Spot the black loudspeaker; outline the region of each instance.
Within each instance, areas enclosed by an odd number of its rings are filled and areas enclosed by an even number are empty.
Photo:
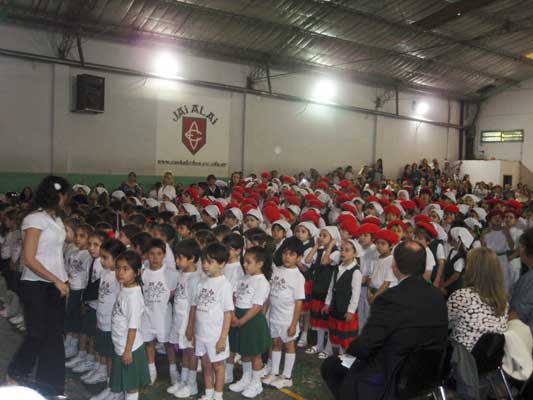
[[[73,112],[92,113],[104,113],[105,95],[105,78],[86,74],[76,75],[76,104]]]

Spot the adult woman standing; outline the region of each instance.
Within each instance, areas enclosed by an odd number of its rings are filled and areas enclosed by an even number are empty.
[[[65,299],[69,291],[66,281],[68,279],[63,260],[63,247],[66,234],[62,221],[58,214],[65,204],[69,187],[68,182],[62,178],[48,175],[40,184],[34,198],[34,211],[27,215],[22,222],[23,240],[23,252],[22,257],[24,268],[21,279],[21,292],[24,308],[27,331],[26,337],[11,361],[8,370],[8,381],[23,381],[28,379],[37,363],[35,381],[40,392],[47,396],[62,395],[64,391],[65,373],[65,359],[63,338]]]
[[[162,201],[173,201],[176,197],[176,191],[174,185],[174,178],[172,172],[168,171],[163,174],[162,185],[159,189],[157,193],[157,200]]]
[[[503,276],[496,253],[488,248],[483,247],[471,250],[468,254],[466,259],[465,288],[458,290],[452,294],[448,300],[448,315],[450,327],[452,328],[451,337],[471,351],[481,336],[486,333],[503,333],[507,330],[508,308],[507,297],[503,281]]]
[[[119,190],[122,190],[126,195],[131,194],[132,194],[136,197],[140,198],[142,196],[143,192],[142,187],[137,183],[136,178],[137,180],[136,173],[132,171],[128,175],[128,179],[125,183],[124,181],[119,188]]]

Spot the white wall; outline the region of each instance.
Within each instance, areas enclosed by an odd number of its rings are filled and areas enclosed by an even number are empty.
[[[482,103],[477,123],[476,151],[479,156],[480,150],[484,150],[486,158],[494,157],[498,159],[507,160],[521,161],[524,168],[521,174],[521,180],[526,183],[533,184],[533,177],[531,171],[533,171],[533,80],[528,80],[515,87],[502,92],[490,98]],[[480,144],[480,134],[482,130],[512,130],[515,129],[524,129],[524,143],[510,143]]]
[[[87,72],[106,77],[106,112],[102,115],[83,115],[71,113],[73,76],[84,71],[78,68],[0,57],[0,171],[22,171],[121,174],[133,169],[142,174],[154,174],[155,143],[154,138],[157,125],[157,102],[164,84],[166,96],[193,96],[223,99],[229,103],[229,166],[226,172],[238,169],[253,173],[272,168],[294,172],[314,167],[324,171],[340,165],[350,164],[355,167],[383,157],[386,174],[394,177],[405,163],[425,158],[457,159],[458,131],[426,124],[373,116],[337,108],[220,91],[201,87],[109,73]],[[162,50],[175,55],[179,64],[178,74],[182,77],[245,87],[249,66],[195,57],[186,51],[143,42],[130,45],[86,39],[84,45],[85,61],[149,72],[154,70],[153,61]],[[0,24],[0,48],[53,56],[53,36],[49,33]],[[413,102],[425,101],[431,106],[424,118],[458,124],[458,102],[432,97],[400,92],[400,114],[414,116]],[[339,104],[374,109],[376,97],[385,95],[383,89],[353,83],[336,82],[333,101]],[[315,84],[322,78],[314,74],[293,74],[272,78],[272,91],[311,98],[316,95],[313,90]],[[394,98],[388,100],[380,110],[395,113]],[[197,175],[204,175],[208,170],[202,168],[197,170]],[[256,87],[265,88],[267,82],[261,82]]]
[[[503,185],[503,181],[504,175],[511,175],[512,177],[513,187],[520,181],[520,163],[516,161],[488,160],[464,160],[461,166],[460,175],[470,175],[471,182],[482,182]]]

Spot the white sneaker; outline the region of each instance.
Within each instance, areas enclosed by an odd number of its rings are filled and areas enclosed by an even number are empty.
[[[167,393],[171,394],[175,394],[181,387],[182,386],[181,382],[177,382],[175,383],[166,389]]]
[[[180,389],[173,394],[177,398],[186,398],[197,395],[198,393],[198,388],[196,383],[192,385],[186,384],[188,385],[183,385],[179,388]]]
[[[243,378],[233,384],[229,385],[229,390],[233,392],[239,393],[246,389],[250,384],[250,379],[246,378]]]
[[[81,380],[85,382],[87,379],[98,372],[98,367],[97,365],[94,369],[90,370],[82,375],[80,377]]]
[[[258,384],[253,384],[249,386],[241,393],[243,397],[248,398],[253,398],[257,396],[262,393],[263,389],[262,384],[260,383]]]
[[[308,343],[307,344],[307,339],[305,338],[300,338],[300,339],[297,343],[297,347],[302,348],[307,347]]]
[[[65,365],[68,368],[72,368],[86,359],[87,355],[88,354],[81,355],[79,352],[75,357],[66,362]]]
[[[173,372],[169,372],[171,385],[175,385],[180,384],[180,375],[177,370]]]
[[[280,389],[293,386],[293,382],[292,379],[284,377],[285,376],[279,376],[279,378],[270,384],[273,386],[278,389]]]
[[[65,358],[70,358],[74,357],[78,353],[78,349],[77,345],[69,345],[65,350]]]
[[[89,360],[85,360],[73,367],[72,370],[73,372],[78,373],[83,373],[95,368],[96,366],[94,361]]]
[[[267,376],[262,379],[263,384],[270,385],[275,381],[278,380],[279,376],[278,375],[268,374]]]
[[[199,400],[213,400],[214,398],[214,393],[212,396],[205,394],[201,396]]]
[[[111,394],[111,392],[110,388],[107,388],[105,389],[95,396],[91,397],[90,400],[104,400],[108,398]]]
[[[109,396],[101,400],[124,400],[125,398],[125,396],[123,392],[121,393],[115,393],[111,392]]]
[[[15,325],[16,325],[20,324],[24,322],[24,318],[21,313],[9,319],[9,322]]]
[[[96,373],[93,374],[87,379],[85,381],[86,384],[95,384],[102,383],[107,381],[107,374],[106,372],[99,369]]]

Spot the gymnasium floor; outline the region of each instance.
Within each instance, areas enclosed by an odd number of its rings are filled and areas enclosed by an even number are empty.
[[[313,400],[317,399],[328,400],[332,398],[322,381],[319,374],[320,362],[316,356],[308,356],[300,349],[297,354],[297,359],[293,375],[294,385],[289,391],[285,393],[270,387],[266,387],[262,394],[256,398],[262,400],[288,400],[292,399],[299,400],[305,399]],[[0,336],[2,344],[0,346],[0,376],[5,378],[8,362],[22,340],[22,335],[4,319],[0,317]],[[140,400],[171,400],[176,398],[166,393],[166,389],[169,385],[168,380],[168,368],[165,368],[165,356],[158,356],[158,379],[154,386],[148,387],[141,392]],[[69,400],[86,400],[103,389],[103,385],[84,385],[75,373],[67,372],[66,393]],[[225,390],[224,399],[228,400],[244,399],[241,395]],[[240,368],[236,366],[236,377],[240,377]]]

